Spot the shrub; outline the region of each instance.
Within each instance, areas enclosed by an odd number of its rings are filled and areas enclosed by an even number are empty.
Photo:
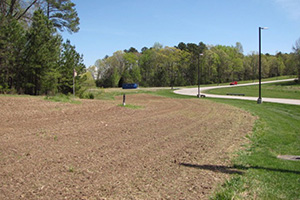
[[[94,99],[95,98],[93,93],[87,92],[88,93],[84,92],[79,94],[79,98],[84,99]]]

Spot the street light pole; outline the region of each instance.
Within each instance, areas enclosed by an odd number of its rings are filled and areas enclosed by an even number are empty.
[[[267,28],[269,27],[259,27],[259,96],[257,100],[257,104],[261,104],[262,103],[261,88],[261,30],[269,29]]]
[[[174,63],[172,63],[172,77],[171,84],[171,88],[173,91],[174,81],[174,65],[173,67]]]
[[[200,98],[201,97],[200,90],[200,56],[204,55],[201,53],[199,54],[198,55],[198,92],[197,97]]]
[[[77,75],[77,73],[74,67],[73,72],[73,95],[75,98],[75,78]]]

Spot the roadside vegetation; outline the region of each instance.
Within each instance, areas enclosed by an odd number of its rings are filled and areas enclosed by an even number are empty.
[[[168,97],[173,98],[194,98],[190,96],[184,96],[173,93],[173,90],[172,90],[165,88],[142,88],[131,90],[126,90],[119,88],[103,88],[101,89],[96,89],[88,90],[88,92],[94,95],[95,99],[104,100],[114,100],[116,96],[122,96],[123,94],[127,95],[136,94],[151,94],[155,95]]]
[[[92,87],[94,88],[86,89],[84,94],[88,94],[93,95],[94,99],[109,100],[113,100],[115,96],[119,96],[124,94],[128,95],[133,94],[138,94],[143,93],[152,94],[171,97],[174,98],[191,98],[191,97],[179,95],[181,96],[179,96],[169,91],[173,91],[169,89],[172,87],[163,87],[165,88],[157,87],[150,88],[144,87],[140,87],[137,89],[133,89],[111,88],[100,88]],[[269,78],[265,79],[262,79],[262,81],[283,80],[282,79],[294,78],[296,76],[280,76],[278,77]],[[297,95],[299,91],[298,86],[296,83],[294,87],[292,83],[289,87],[293,87],[295,91],[296,95]],[[238,84],[249,83],[254,82],[252,81],[242,81]],[[218,85],[216,84],[206,84],[205,87],[214,86]],[[179,88],[184,88],[197,87],[197,85],[192,86],[181,87]],[[229,82],[225,83],[219,85],[229,85]],[[223,90],[228,89],[226,88],[222,89],[220,89],[220,93]],[[257,97],[257,91],[253,92]],[[175,91],[178,87],[174,87]],[[282,89],[285,90],[284,86]],[[286,83],[282,83],[280,84],[284,84]],[[288,97],[283,97],[286,98]]]
[[[271,81],[287,79],[296,78],[296,76],[294,75],[290,75],[286,76],[280,76],[268,78],[262,78],[261,80],[262,82],[267,81]],[[231,83],[229,82],[224,82],[226,83],[214,84],[201,84],[201,86],[209,87],[210,86],[219,86],[228,85]],[[255,80],[250,80],[238,81],[238,84],[242,84],[258,82],[260,80],[258,79],[253,79]],[[189,86],[184,86],[187,88],[193,88],[199,86],[197,85],[193,85]]]
[[[262,84],[262,97],[279,98],[296,99],[300,99],[300,84],[299,84],[294,81],[289,81],[291,82],[282,82],[276,83]],[[228,93],[241,93],[245,94],[245,96],[257,97],[258,95],[258,85],[255,85],[251,86],[231,87],[227,88],[215,89],[205,91],[205,93],[212,94],[222,95],[226,95]]]

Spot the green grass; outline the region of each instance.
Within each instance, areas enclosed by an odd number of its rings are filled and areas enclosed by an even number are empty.
[[[18,97],[27,98],[41,98],[41,96],[29,95],[21,94],[23,95],[15,94],[0,94],[0,97],[15,97],[20,98]]]
[[[82,102],[73,99],[73,97],[66,95],[60,94],[58,94],[54,96],[48,96],[44,97],[44,99],[49,101],[56,102],[71,103],[75,104],[79,104]]]
[[[282,104],[264,103],[260,105],[250,101],[231,100],[217,99],[213,99],[213,101],[232,105],[248,111],[259,118],[256,122],[253,130],[253,134],[249,136],[251,143],[245,146],[245,149],[239,152],[237,157],[233,161],[233,168],[239,169],[243,171],[244,175],[236,175],[221,186],[212,199],[299,199],[300,195],[299,185],[300,185],[300,161],[289,161],[277,159],[277,155],[300,155],[300,106],[286,105]]]
[[[120,96],[124,94],[135,94],[148,93],[152,93],[150,90],[146,89],[132,89],[124,90],[121,88],[106,88],[108,89],[100,88],[96,88],[98,89],[93,89],[88,91],[88,92],[93,94],[95,99],[108,100],[114,100],[115,96]]]
[[[300,184],[300,161],[290,161],[277,159],[277,155],[300,155],[300,106],[271,103],[258,104],[252,101],[248,101],[224,99],[217,99],[205,98],[217,102],[227,104],[238,107],[249,112],[253,115],[258,117],[252,132],[248,137],[250,141],[249,144],[245,144],[243,150],[237,152],[237,156],[232,161],[232,165],[231,169],[242,171],[242,174],[233,175],[229,180],[219,187],[211,199],[276,199],[299,200],[300,194],[299,186]],[[172,90],[162,90],[156,93],[159,95],[175,98],[196,98],[174,94]]]
[[[292,76],[283,76],[268,78],[264,78],[263,77],[262,82],[269,81],[279,80],[295,78],[297,77],[294,75],[290,75]],[[213,84],[201,84],[201,88],[203,86],[207,87],[212,86],[219,86],[228,85],[231,83],[229,82],[225,82],[227,83]],[[260,80],[256,79],[255,80],[239,81],[238,80],[238,84],[243,84],[257,82]],[[194,86],[190,86],[182,87],[183,88],[193,88],[198,86],[196,85],[192,85]]]
[[[262,84],[262,97],[279,98],[296,99],[300,99],[300,85],[293,81],[289,82],[283,82],[266,84]],[[258,84],[253,86],[229,87],[229,88],[214,89],[206,91],[204,92],[207,93],[212,94],[225,95],[228,93],[241,93],[245,94],[245,96],[257,97],[258,95],[259,88]]]
[[[145,107],[141,106],[129,104],[126,104],[124,107],[123,104],[118,104],[118,106],[132,109],[141,109]]]
[[[95,99],[108,100],[114,100],[115,95],[116,96],[120,96],[124,94],[140,94],[142,93],[147,94],[152,94],[156,95],[169,97],[174,98],[190,98],[192,97],[178,95],[167,91],[172,91],[169,89],[161,88],[157,87],[149,88],[140,87],[137,89],[132,89],[112,88],[92,88],[86,91],[89,93],[93,94]],[[266,79],[262,79],[262,81],[266,81],[277,80],[286,79],[296,77],[294,76],[282,76],[278,77],[270,78]],[[253,82],[252,80],[250,81],[242,81],[238,83],[240,84],[245,83],[249,83]],[[196,86],[186,86],[182,87],[179,88],[185,88],[198,87]],[[208,84],[210,85],[205,85],[206,86],[215,86],[218,84]],[[223,83],[219,85],[227,85],[230,83]],[[201,86],[205,86],[203,85],[201,85]]]
[[[193,98],[189,96],[176,95],[178,94],[173,93],[173,90],[160,88],[144,88],[125,90],[120,88],[116,88],[100,89],[101,88],[97,89],[89,90],[90,93],[94,94],[95,99],[108,100],[114,100],[116,96],[121,96],[124,94],[128,95],[135,94],[150,94],[167,97],[172,98]]]

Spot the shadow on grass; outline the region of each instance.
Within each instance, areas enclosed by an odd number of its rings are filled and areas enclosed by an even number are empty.
[[[207,170],[229,174],[237,174],[241,175],[245,173],[241,170],[256,169],[265,170],[269,171],[287,173],[300,174],[300,171],[287,170],[283,169],[267,168],[268,167],[252,166],[248,167],[241,165],[234,165],[233,167],[229,167],[220,165],[198,165],[186,163],[180,163],[179,165],[192,168]]]
[[[281,86],[300,86],[300,82],[296,81],[290,81],[286,82],[282,82],[274,83],[274,85]]]

